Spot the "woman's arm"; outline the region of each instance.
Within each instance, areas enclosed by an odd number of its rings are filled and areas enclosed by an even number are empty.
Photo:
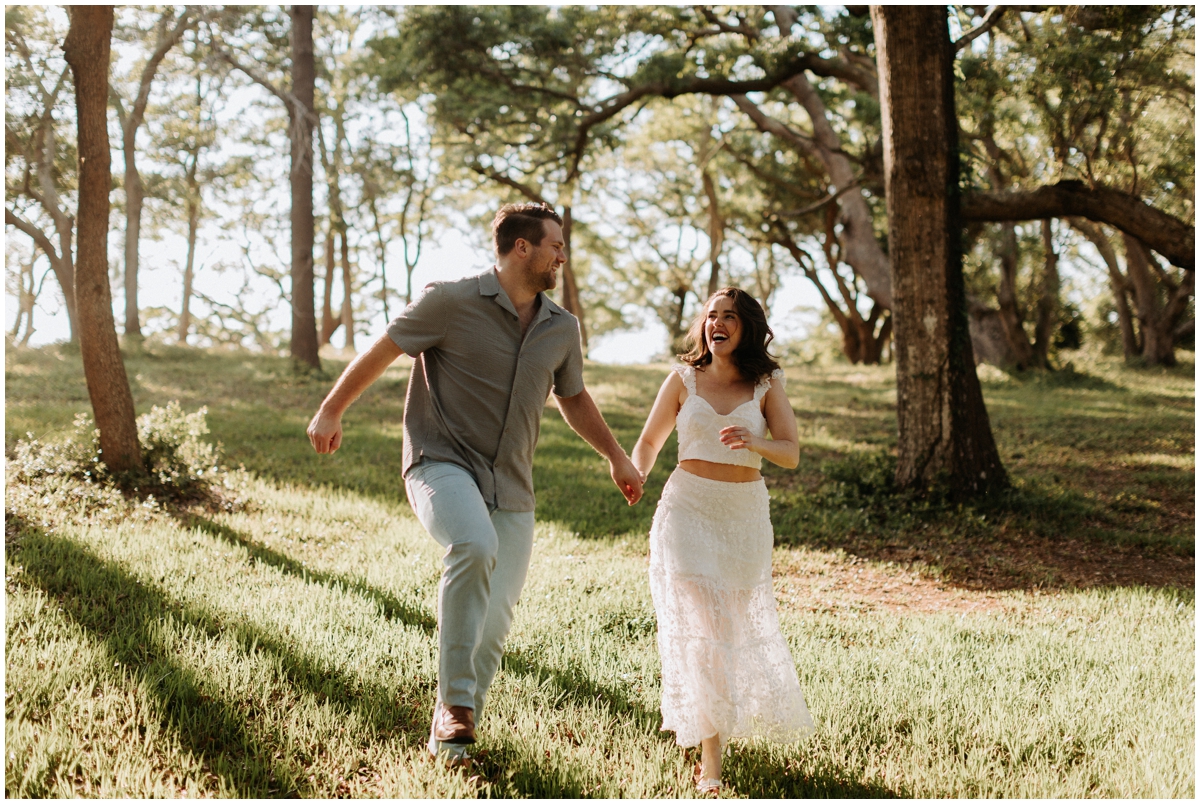
[[[644,482],[655,463],[659,452],[676,424],[676,419],[680,406],[680,396],[684,388],[682,380],[676,371],[671,371],[663,383],[632,454],[633,464],[640,474]]]
[[[795,468],[798,464],[799,455],[798,432],[795,416],[781,383],[773,382],[766,395],[764,413],[772,439],[767,439],[752,435],[747,428],[739,426],[726,427],[720,431],[720,440],[732,449],[750,449],[771,462],[788,469]]]

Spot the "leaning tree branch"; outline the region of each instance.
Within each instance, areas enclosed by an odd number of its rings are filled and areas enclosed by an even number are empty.
[[[532,187],[517,181],[498,171],[475,164],[471,164],[470,169],[479,175],[516,190],[530,200],[536,203],[547,203],[544,197]]]
[[[730,96],[737,106],[750,117],[760,131],[777,136],[801,150],[810,154],[817,155],[819,151],[819,146],[814,139],[797,131],[781,121],[766,114],[743,94],[735,94]]]
[[[998,22],[1007,9],[1005,6],[999,5],[993,7],[987,14],[981,23],[971,30],[963,34],[959,39],[954,42],[954,47],[956,51],[962,50],[973,41],[977,38],[988,32]]]
[[[285,106],[297,121],[307,119],[314,128],[320,123],[316,112],[308,110],[304,104],[294,93],[277,85],[266,76],[253,66],[241,63],[233,53],[214,41],[213,46],[215,56],[239,71],[277,97]]]
[[[779,217],[798,218],[821,209],[838,198],[845,193],[851,190],[859,189],[860,185],[856,181],[839,189],[834,193],[828,195],[823,199],[803,208],[791,210],[782,210],[776,213]]]
[[[961,212],[964,221],[1016,221],[1079,217],[1110,225],[1137,238],[1179,267],[1189,271],[1195,269],[1195,229],[1177,218],[1152,207],[1136,196],[1102,186],[1092,187],[1077,181],[1063,181],[1026,191],[986,192],[963,194]]]
[[[135,131],[141,125],[149,98],[151,86],[158,68],[168,52],[180,41],[186,31],[198,24],[199,20],[192,16],[198,9],[193,6],[186,6],[175,22],[175,26],[171,31],[160,34],[156,48],[144,67],[140,78],[139,89],[128,118],[129,123]],[[171,12],[167,11],[163,16],[163,22]]]
[[[780,66],[778,70],[762,78],[740,81],[723,78],[706,78],[694,77],[679,79],[652,81],[640,84],[603,100],[593,106],[593,111],[580,120],[575,140],[570,152],[574,164],[568,174],[568,181],[575,179],[592,128],[614,117],[635,103],[653,97],[670,99],[687,94],[729,95],[770,91],[789,78],[804,71],[815,57],[804,54]]]
[[[16,214],[6,207],[5,212],[5,225],[11,225],[28,235],[47,256],[52,261],[57,260],[59,256],[48,236],[33,224]]]

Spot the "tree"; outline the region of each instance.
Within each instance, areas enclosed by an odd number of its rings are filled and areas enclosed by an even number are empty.
[[[885,309],[890,307],[892,299],[891,274],[888,258],[876,239],[872,212],[864,195],[861,178],[845,144],[831,123],[829,109],[817,88],[803,71],[781,82],[781,87],[805,110],[812,133],[798,133],[783,122],[768,115],[742,94],[732,98],[761,131],[784,139],[790,146],[804,151],[818,160],[826,173],[839,210],[838,221],[842,229],[840,246],[845,261],[866,284],[866,293]],[[862,95],[878,97],[878,82],[873,71],[847,47],[838,59],[820,59],[810,56],[808,68],[817,75],[835,77],[859,89]],[[780,36],[788,39],[799,18],[795,10],[786,6],[772,6],[770,9]],[[755,32],[746,34],[753,43],[762,35]],[[753,30],[742,24],[737,29],[748,32]]]
[[[65,112],[59,106],[70,68],[57,60],[56,47],[60,35],[51,21],[32,7],[6,11],[6,186],[5,223],[28,235],[47,258],[61,290],[68,318],[70,343],[77,342],[78,330],[75,295],[74,220],[68,196],[74,191],[76,160],[74,143],[56,137],[56,115]]]
[[[938,7],[875,7],[871,9],[879,68],[890,257],[893,269],[894,319],[899,431],[897,481],[902,487],[925,487],[944,481],[956,496],[968,497],[1000,490],[1008,484],[994,441],[974,364],[967,324],[960,238],[958,132],[954,98],[953,57],[945,10]]]
[[[177,17],[173,8],[168,9],[160,15],[154,27],[155,38],[153,51],[142,68],[135,94],[129,109],[116,88],[112,87],[112,102],[117,111],[122,134],[122,148],[125,163],[124,180],[126,224],[125,231],[125,335],[137,344],[142,338],[138,305],[138,252],[145,191],[143,182],[137,166],[137,134],[143,123],[153,81],[166,54],[180,42],[185,32],[196,25],[195,9],[186,6]]]
[[[1194,38],[1194,11],[1189,7],[1116,7],[1105,9],[1068,7],[1060,13],[1037,14],[998,6],[989,16],[987,47],[965,48],[960,64],[966,80],[960,84],[961,115],[973,187],[962,202],[966,221],[1002,221],[995,251],[1001,269],[998,290],[999,310],[993,312],[1004,330],[1005,361],[1017,367],[1046,365],[1046,337],[1038,338],[1035,317],[1045,326],[1059,300],[1043,292],[1056,286],[1050,261],[1031,282],[1038,312],[1021,310],[1015,275],[1023,254],[1018,254],[1014,223],[1031,220],[1045,229],[1050,218],[1070,218],[1072,228],[1094,243],[1106,263],[1127,359],[1140,353],[1128,307],[1132,285],[1122,275],[1113,249],[1099,223],[1105,223],[1147,244],[1184,270],[1167,270],[1167,284],[1141,295],[1164,297],[1142,313],[1153,318],[1169,310],[1186,314],[1194,265],[1194,136],[1194,74],[1189,44]],[[1172,362],[1173,351],[1159,349],[1188,327],[1176,321],[1152,323],[1165,337],[1151,336],[1145,362]],[[1041,245],[1031,236],[1022,241],[1050,260],[1044,231]],[[1178,289],[1185,295],[1173,308],[1166,301]],[[1061,241],[1075,240],[1069,228],[1059,227]]]
[[[291,23],[288,36],[291,56],[290,74],[291,84],[289,89],[272,79],[244,56],[237,54],[218,38],[214,37],[213,45],[216,55],[266,89],[283,103],[287,111],[291,163],[289,178],[291,202],[290,221],[291,243],[291,334],[289,350],[295,367],[299,370],[320,369],[319,347],[315,309],[313,253],[315,231],[313,205],[314,160],[313,135],[317,122],[314,102],[316,69],[313,42],[313,6],[294,6],[290,11]],[[236,19],[226,25],[248,27],[245,20]]]
[[[1095,246],[1103,261],[1107,270],[1110,290],[1118,318],[1118,325],[1121,336],[1123,354],[1126,362],[1132,362],[1138,355],[1140,350],[1133,323],[1128,297],[1131,290],[1131,285],[1121,269],[1116,252],[1108,235],[1102,227],[1085,219],[1072,218],[1069,223]]]
[[[34,313],[36,304],[51,270],[44,271],[40,280],[35,280],[35,269],[38,258],[36,242],[29,253],[15,247],[14,241],[10,239],[5,242],[7,266],[17,265],[20,270],[16,273],[10,271],[6,272],[6,290],[17,297],[18,307],[9,337],[12,343],[18,347],[26,347],[35,330]]]
[[[288,105],[290,129],[292,136],[291,198],[292,266],[291,278],[292,296],[292,322],[291,357],[296,364],[320,370],[315,315],[313,257],[314,234],[313,195],[313,150],[315,67],[312,30],[313,7],[295,6],[292,10],[292,91],[299,103]]]
[[[361,183],[361,204],[369,217],[368,226],[377,239],[379,294],[385,319],[390,320],[388,301],[392,292],[388,286],[386,269],[387,241],[393,237],[400,240],[405,271],[405,283],[402,298],[405,305],[411,303],[413,296],[412,278],[430,231],[436,177],[439,169],[430,137],[416,133],[410,119],[410,110],[400,106],[385,120],[384,127],[398,116],[405,137],[400,144],[385,144],[375,131],[368,130],[354,156],[353,170]],[[372,95],[371,101],[378,108],[387,108],[387,98]]]
[[[563,271],[562,305],[579,318],[586,348],[587,325],[571,249],[576,206],[583,200],[585,179],[596,153],[616,146],[619,128],[651,97],[673,98],[688,93],[725,94],[767,90],[803,70],[806,62],[789,51],[770,60],[765,75],[741,81],[694,71],[682,54],[689,45],[679,20],[692,12],[664,7],[546,7],[407,7],[396,37],[381,37],[371,44],[381,58],[376,68],[386,88],[413,93],[431,93],[435,98],[431,117],[471,172],[528,200],[557,204],[562,212],[569,260]]]
[[[241,166],[237,159],[227,159],[218,164],[213,164],[211,154],[217,142],[218,132],[214,114],[228,76],[227,72],[205,64],[201,42],[184,42],[183,48],[191,50],[170,64],[162,106],[150,110],[160,123],[144,153],[165,168],[159,178],[158,195],[166,202],[165,208],[152,218],[157,224],[176,229],[182,224],[187,247],[182,270],[183,286],[175,334],[180,344],[186,344],[193,325],[192,304],[198,267],[196,261],[201,221],[206,215],[203,190],[219,185],[233,175]],[[182,222],[177,214],[181,208],[184,213]]]
[[[64,55],[71,68],[75,88],[79,165],[78,248],[76,283],[82,360],[105,464],[114,472],[125,472],[142,468],[132,396],[117,338],[108,275],[107,246],[111,156],[107,126],[108,77],[114,12],[112,6],[75,6],[70,11],[70,26],[64,45]]]

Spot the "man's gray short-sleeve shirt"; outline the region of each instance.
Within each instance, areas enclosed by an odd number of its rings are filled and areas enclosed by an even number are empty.
[[[493,270],[457,281],[431,283],[388,327],[388,334],[400,349],[415,358],[406,396],[404,419],[403,473],[422,460],[443,461],[462,466],[474,475],[484,500],[503,510],[533,511],[532,462],[544,406],[551,390],[560,397],[571,397],[583,391],[583,360],[577,319],[539,292],[537,312],[523,339],[517,313]]]

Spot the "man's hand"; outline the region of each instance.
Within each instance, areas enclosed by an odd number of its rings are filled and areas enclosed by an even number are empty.
[[[610,462],[610,475],[630,506],[642,497],[642,480],[640,474],[612,434],[590,394],[585,390],[572,397],[562,397],[555,395],[555,400],[564,419],[570,427]]]
[[[614,482],[625,497],[630,506],[636,504],[641,498],[643,494],[643,479],[638,471],[627,457],[623,456],[614,462],[610,462],[610,474]]]
[[[332,454],[340,447],[342,439],[341,416],[333,416],[319,409],[306,430],[310,441],[317,453],[322,454]]]
[[[309,424],[307,434],[317,454],[331,454],[341,446],[343,434],[341,420],[342,414],[357,397],[382,375],[389,365],[403,353],[385,332],[367,351],[358,355],[343,372]]]

